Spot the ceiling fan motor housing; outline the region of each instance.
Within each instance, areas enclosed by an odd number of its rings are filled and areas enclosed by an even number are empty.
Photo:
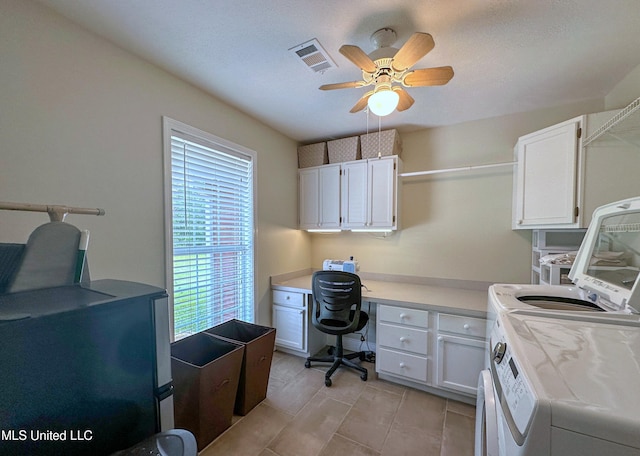
[[[372,44],[376,49],[384,47],[388,47],[395,43],[397,37],[396,33],[393,29],[389,28],[383,28],[378,30],[371,35],[370,40]]]

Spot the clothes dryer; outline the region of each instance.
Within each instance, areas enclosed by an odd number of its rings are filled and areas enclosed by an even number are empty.
[[[629,320],[612,324],[595,321],[585,321],[508,312],[499,314],[491,333],[492,352],[490,368],[480,374],[476,421],[476,456],[561,456],[574,455],[587,456],[614,455],[621,456],[640,455],[640,435],[637,431],[640,427],[640,391],[637,387],[640,382],[640,366],[636,360],[640,358],[640,323]]]

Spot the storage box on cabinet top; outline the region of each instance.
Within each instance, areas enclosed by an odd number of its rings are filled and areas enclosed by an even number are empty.
[[[366,134],[360,136],[361,150],[362,159],[373,158],[377,158],[379,155],[382,156],[400,155],[402,150],[401,139],[396,129],[382,131]]]
[[[321,143],[318,143],[301,146],[298,147],[298,160],[299,168],[304,168],[325,165],[323,164],[328,164],[327,147],[326,141]]]
[[[329,141],[327,142],[329,162],[331,164],[351,161],[360,159],[360,141],[358,136],[356,136]]]

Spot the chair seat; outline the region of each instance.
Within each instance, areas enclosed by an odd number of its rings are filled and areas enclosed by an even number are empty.
[[[332,327],[339,331],[344,328],[348,326],[347,322],[341,320],[327,319],[319,319],[319,322],[323,325],[328,327]],[[365,311],[360,311],[359,323],[354,331],[359,331],[365,327],[369,319],[368,315]],[[350,320],[354,320],[355,310],[350,310]]]

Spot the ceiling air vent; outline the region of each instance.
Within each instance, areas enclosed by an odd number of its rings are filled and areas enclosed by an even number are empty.
[[[320,44],[316,38],[293,47],[289,51],[306,67],[315,73],[324,73],[326,70],[338,67]]]

